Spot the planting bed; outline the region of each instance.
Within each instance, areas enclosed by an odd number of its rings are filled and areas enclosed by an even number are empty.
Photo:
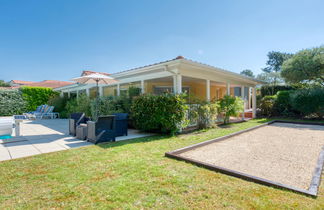
[[[215,139],[170,152],[166,153],[167,156],[183,160],[217,171],[252,181],[264,184],[288,189],[309,195],[316,196],[320,180],[324,159],[324,152],[323,148],[324,142],[324,125],[320,124],[315,124],[277,121],[273,121],[262,125],[223,137]]]

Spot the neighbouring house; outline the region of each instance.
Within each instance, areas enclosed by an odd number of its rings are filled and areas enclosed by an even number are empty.
[[[19,87],[24,86],[39,87],[56,88],[57,88],[69,85],[74,84],[73,82],[62,81],[54,80],[46,80],[39,82],[26,81],[16,80],[12,80],[8,83],[12,86],[10,87]]]
[[[109,75],[119,82],[111,85],[99,85],[99,96],[117,96],[127,93],[128,87],[133,86],[141,88],[142,93],[160,94],[166,92],[180,93],[185,92],[189,95],[193,95],[203,100],[216,100],[220,99],[227,94],[234,96],[238,96],[243,98],[245,102],[245,107],[246,113],[250,113],[251,117],[255,117],[256,109],[256,85],[263,84],[263,82],[253,78],[248,77],[222,69],[187,59],[181,56],[179,56],[174,59],[115,73]],[[72,84],[54,89],[60,91],[62,97],[65,93],[69,97],[73,95],[77,96],[82,92],[91,97],[96,97],[96,92],[95,84]]]

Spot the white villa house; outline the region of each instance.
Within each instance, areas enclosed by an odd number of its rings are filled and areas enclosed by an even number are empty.
[[[185,92],[189,95],[193,95],[200,99],[209,101],[212,100],[219,100],[226,94],[243,98],[245,103],[245,112],[248,118],[255,117],[256,111],[256,85],[265,83],[256,79],[248,77],[219,68],[197,62],[179,56],[174,59],[165,61],[158,63],[111,74],[109,75],[119,82],[118,83],[107,85],[99,85],[99,96],[118,96],[125,93],[128,89],[128,87],[133,86],[141,88],[141,93],[160,94],[166,92],[180,93]],[[96,89],[95,84],[73,84],[53,89],[62,93],[61,96],[66,95],[69,97],[74,96],[78,97],[79,93],[84,93],[91,97],[96,97]]]

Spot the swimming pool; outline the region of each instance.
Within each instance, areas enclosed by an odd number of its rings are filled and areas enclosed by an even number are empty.
[[[10,135],[2,135],[4,136],[0,136],[0,139],[8,139],[13,137]]]

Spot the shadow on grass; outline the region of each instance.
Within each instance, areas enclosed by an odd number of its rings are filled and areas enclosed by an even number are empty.
[[[132,144],[144,143],[148,142],[164,140],[169,138],[173,136],[167,135],[163,135],[159,134],[159,135],[150,136],[137,138],[133,139],[125,140],[115,142],[109,141],[111,142],[106,142],[95,145],[98,146],[104,149],[105,149],[122,146]]]

